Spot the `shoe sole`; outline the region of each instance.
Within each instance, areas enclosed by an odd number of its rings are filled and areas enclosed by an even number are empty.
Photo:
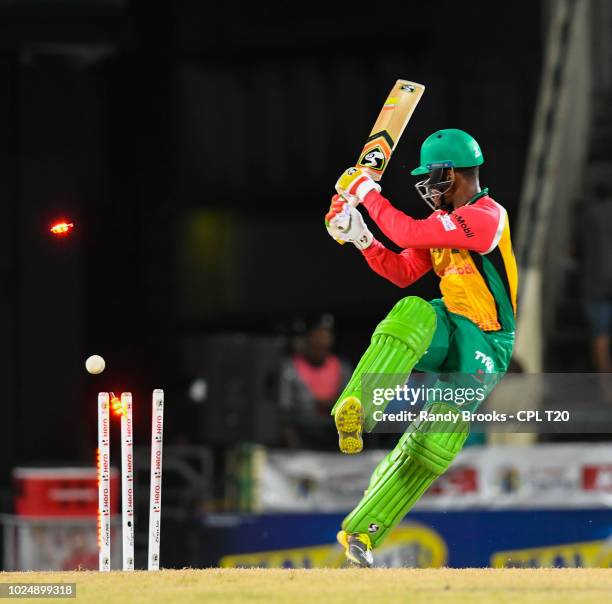
[[[349,544],[346,532],[342,530],[343,531],[338,532],[336,537],[338,542],[344,549],[345,556],[349,563],[353,565],[358,566],[362,568],[370,568],[373,564],[373,560],[368,562],[352,555],[350,544]]]
[[[334,419],[339,438],[339,448],[342,453],[347,454],[356,454],[362,451],[363,447],[362,431],[364,420],[364,415],[362,406],[359,400],[355,397],[347,397],[340,405],[335,414]]]

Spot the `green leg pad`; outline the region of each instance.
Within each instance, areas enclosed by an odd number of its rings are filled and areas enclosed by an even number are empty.
[[[436,315],[432,306],[420,297],[411,296],[400,300],[393,308],[387,317],[376,327],[369,346],[331,412],[333,416],[339,403],[351,395],[357,397],[363,404],[365,419],[365,431],[372,431],[376,422],[372,419],[373,406],[372,401],[363,401],[361,394],[362,377],[367,374],[387,374],[393,377],[393,384],[380,383],[386,388],[405,383],[415,365],[426,351],[431,342],[436,326]],[[378,406],[374,409],[384,411],[384,406]]]
[[[374,548],[381,543],[387,535],[402,519],[439,475],[444,473],[463,446],[469,432],[469,424],[461,419],[459,412],[452,406],[442,403],[434,403],[428,409],[430,414],[451,414],[457,421],[437,420],[424,420],[414,422],[400,440],[394,450],[383,459],[373,473],[369,486],[357,507],[345,518],[342,528],[349,533],[368,533]]]

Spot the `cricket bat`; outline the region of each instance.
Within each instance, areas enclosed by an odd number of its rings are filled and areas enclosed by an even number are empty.
[[[364,170],[377,182],[381,179],[391,158],[393,152],[403,132],[423,94],[425,89],[424,85],[402,79],[398,79],[391,90],[379,114],[360,154],[356,166]]]

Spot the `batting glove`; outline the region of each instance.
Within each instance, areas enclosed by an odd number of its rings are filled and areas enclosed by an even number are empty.
[[[367,227],[363,218],[359,210],[348,203],[339,195],[335,195],[332,199],[332,203],[329,211],[325,218],[326,226],[329,234],[335,239],[353,243],[359,249],[363,250],[370,246],[373,240],[373,236]]]
[[[342,174],[336,183],[335,188],[339,194],[354,205],[361,203],[370,191],[375,190],[381,192],[381,187],[365,171],[355,167],[351,167]]]

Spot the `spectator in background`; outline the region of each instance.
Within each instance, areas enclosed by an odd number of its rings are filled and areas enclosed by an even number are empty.
[[[582,233],[584,252],[583,272],[584,276],[584,292],[587,316],[591,332],[591,349],[594,366],[597,372],[612,372],[612,365],[610,351],[610,335],[612,319],[612,193],[609,187],[603,183],[596,186],[594,190],[594,201],[587,205]]]
[[[334,321],[332,315],[324,315],[307,327],[302,327],[294,341],[292,354],[283,364],[280,380],[280,403],[283,419],[285,445],[295,448],[336,448],[337,434],[329,419],[330,410],[350,377],[352,368],[332,352],[335,338],[333,328]]]

